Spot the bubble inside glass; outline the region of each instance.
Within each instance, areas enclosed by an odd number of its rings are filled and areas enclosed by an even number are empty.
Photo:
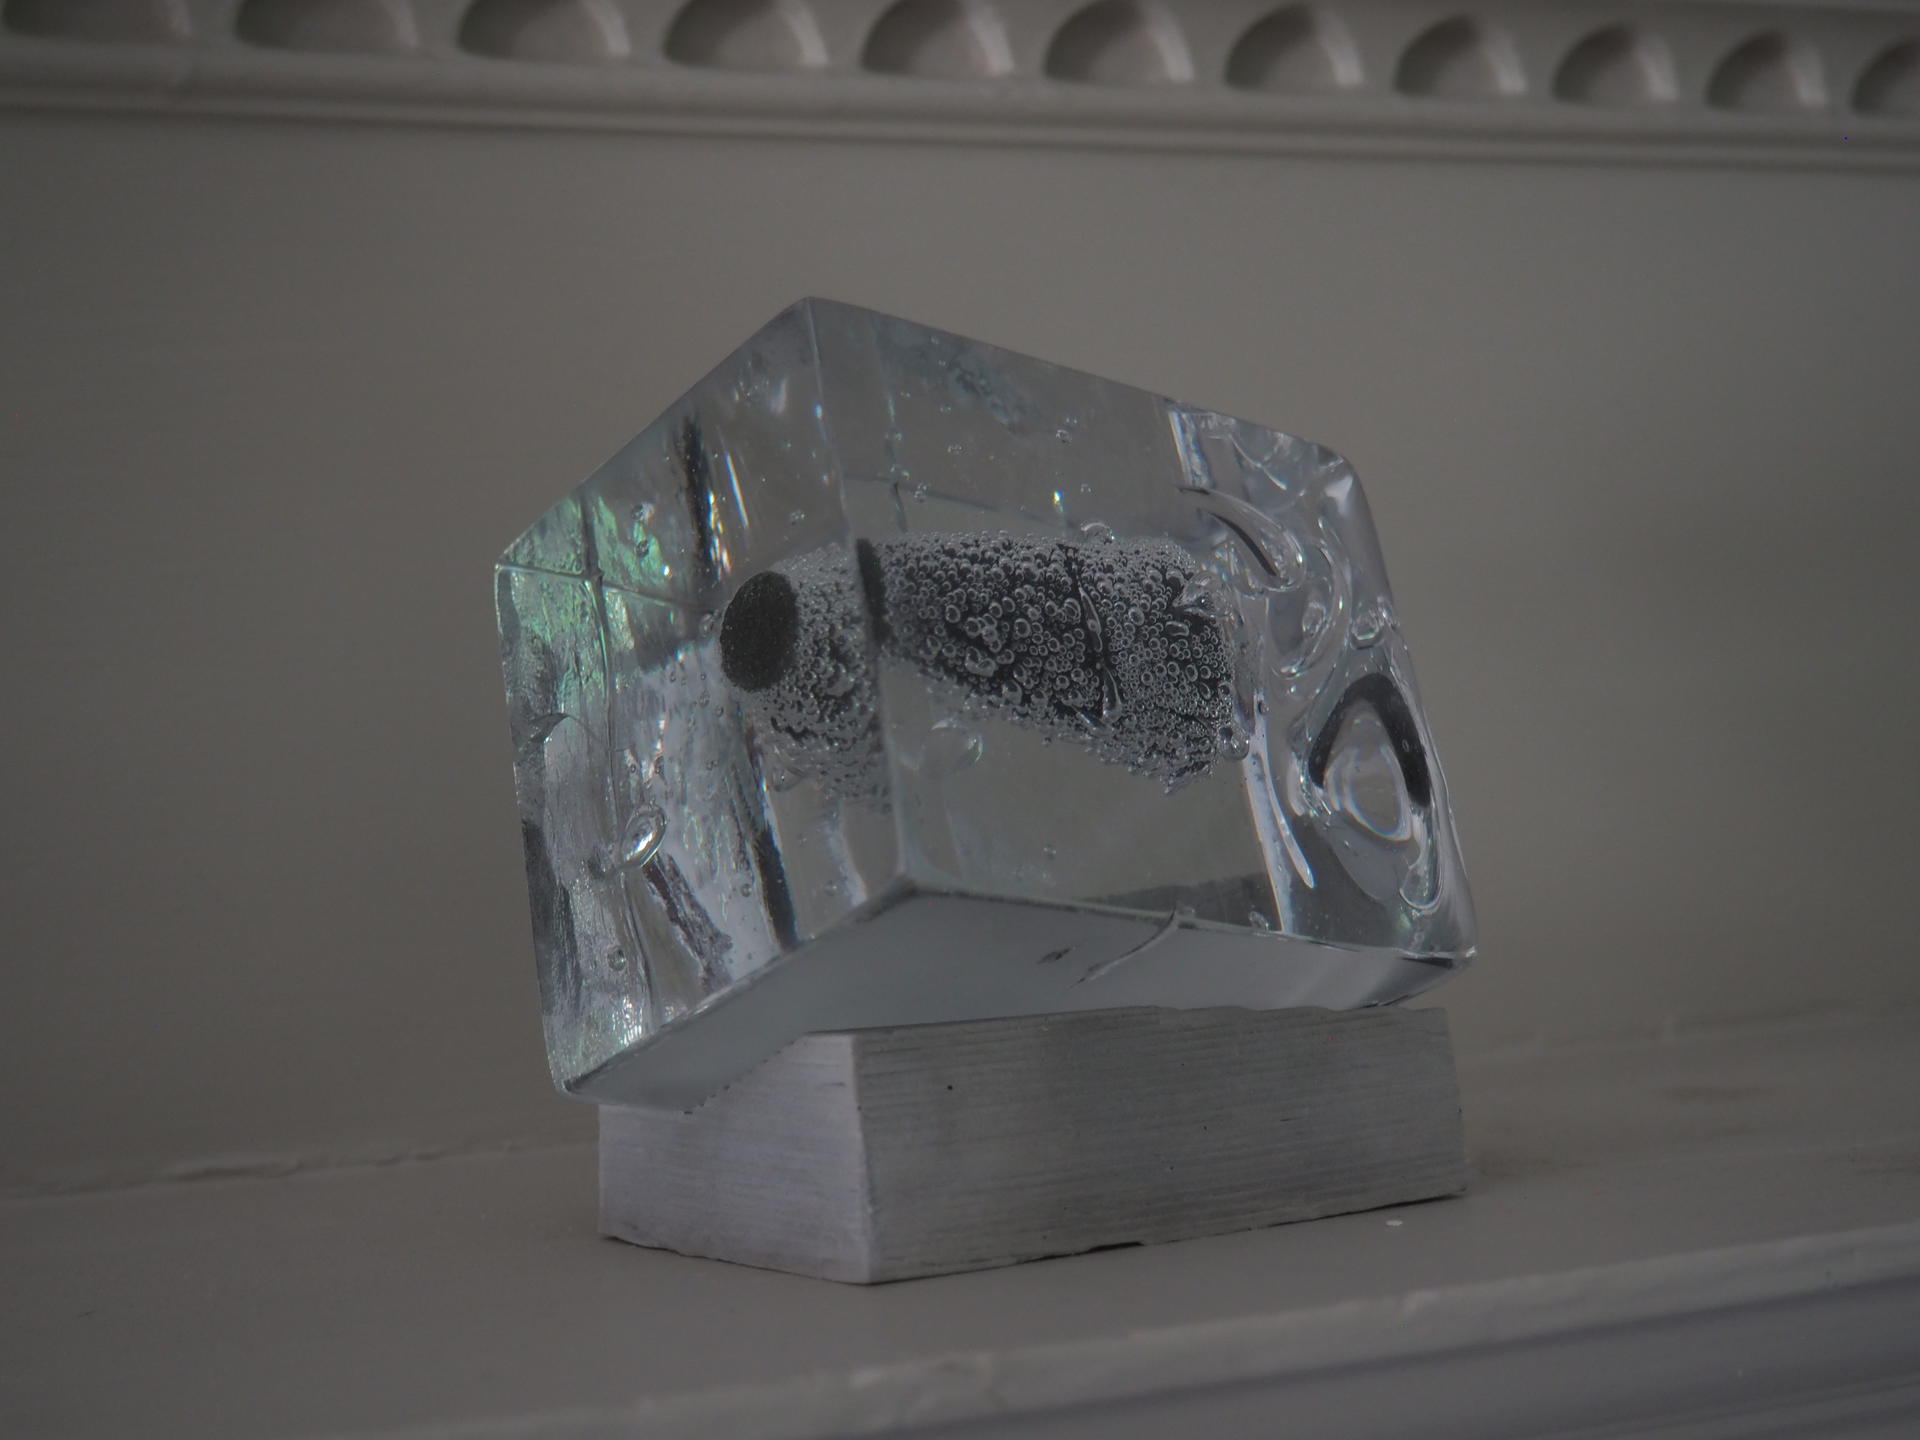
[[[1317,444],[843,303],[807,300],[780,315],[521,536],[498,562],[496,595],[547,1044],[557,1084],[598,1102],[692,1105],[805,1031],[1131,1005],[1363,1006],[1416,994],[1471,958],[1474,923],[1445,788],[1364,498],[1349,465]]]

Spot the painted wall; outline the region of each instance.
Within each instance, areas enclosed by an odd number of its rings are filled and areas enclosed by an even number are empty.
[[[1917,859],[1913,559],[1920,536],[1920,186],[1909,173],[1430,162],[607,135],[10,113],[0,121],[0,449],[6,480],[0,882],[8,922],[0,1022],[1,1182],[30,1188],[296,1158],[357,1158],[584,1135],[590,1114],[546,1090],[490,608],[490,560],[506,540],[780,305],[805,292],[863,302],[1298,431],[1347,452],[1367,481],[1455,797],[1484,922],[1483,963],[1443,993],[1463,1047],[1556,1042],[1683,1024],[1920,1001],[1909,908]]]

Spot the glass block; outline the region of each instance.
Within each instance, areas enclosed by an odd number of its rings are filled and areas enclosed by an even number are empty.
[[[1137,1005],[1360,1006],[1394,1002],[1433,985],[1472,956],[1474,923],[1445,786],[1363,494],[1347,462],[1310,441],[840,302],[806,300],[777,317],[521,536],[499,560],[496,593],[542,1002],[553,1075],[561,1089],[599,1102],[692,1105],[804,1032]]]

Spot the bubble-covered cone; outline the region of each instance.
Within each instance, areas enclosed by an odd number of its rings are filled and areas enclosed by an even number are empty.
[[[594,1101],[692,1105],[806,1031],[1132,1005],[1358,1006],[1391,1002],[1427,988],[1471,957],[1474,920],[1445,790],[1363,495],[1345,461],[1311,442],[848,305],[809,299],[780,315],[517,540],[498,562],[497,601],[548,1049],[558,1085]]]

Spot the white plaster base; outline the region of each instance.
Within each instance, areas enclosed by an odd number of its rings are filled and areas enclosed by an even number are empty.
[[[1467,1183],[1457,1084],[1443,1011],[1378,1009],[1353,1012],[1131,1009],[808,1035],[693,1112],[617,1107],[600,1109],[601,1227],[605,1233],[638,1244],[844,1281],[873,1282],[998,1266],[1051,1255],[1236,1231],[1458,1193]]]

